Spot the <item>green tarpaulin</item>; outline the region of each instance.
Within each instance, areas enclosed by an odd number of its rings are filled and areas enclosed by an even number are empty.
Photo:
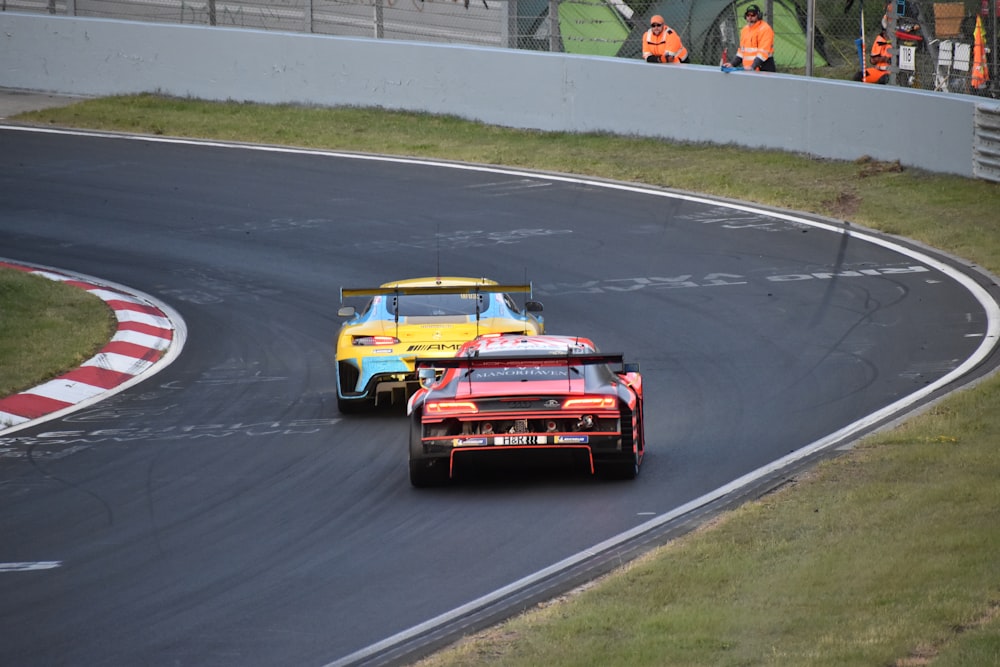
[[[642,20],[638,21],[617,55],[629,58],[640,58],[642,34],[648,29],[649,17],[656,14],[663,16],[666,23],[680,33],[682,40],[689,51],[691,62],[709,65],[719,64],[725,39],[728,43],[728,57],[733,58],[739,38],[739,30],[744,24],[743,15],[748,4],[757,4],[766,12],[766,2],[761,0],[662,0],[651,6]],[[775,30],[775,62],[779,68],[804,68],[806,59],[805,12],[792,0],[773,0],[773,16],[764,16]],[[822,37],[817,30],[813,62],[816,67],[827,66]]]
[[[603,2],[596,3],[560,3],[558,12],[559,18],[559,26],[563,50],[568,53],[610,56],[616,56],[630,34],[630,28],[616,10]]]

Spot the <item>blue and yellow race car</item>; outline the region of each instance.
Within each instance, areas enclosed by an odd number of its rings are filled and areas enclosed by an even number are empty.
[[[517,333],[535,335],[544,333],[543,305],[532,299],[531,284],[502,285],[485,278],[459,277],[427,277],[394,281],[376,288],[342,289],[339,316],[347,319],[340,328],[336,345],[336,366],[338,407],[342,413],[350,413],[387,403],[403,403],[419,387],[414,365],[415,358],[452,357],[465,342],[487,333]],[[353,306],[343,305],[346,298],[369,297],[367,304],[359,313]],[[523,309],[519,307],[510,294],[528,294]]]

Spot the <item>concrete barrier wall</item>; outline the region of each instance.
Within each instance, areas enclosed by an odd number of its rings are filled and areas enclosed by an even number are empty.
[[[64,94],[107,95],[153,92],[211,100],[366,106],[447,114],[509,127],[572,132],[601,132],[786,150],[827,158],[853,160],[865,155],[937,172],[973,176],[973,118],[979,98],[780,74],[722,73],[716,68],[696,65],[656,66],[640,61],[476,47],[55,16],[0,12],[0,86]]]

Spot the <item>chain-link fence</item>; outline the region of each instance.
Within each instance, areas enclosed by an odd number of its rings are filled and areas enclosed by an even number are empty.
[[[639,59],[643,34],[656,13],[681,36],[694,64],[719,65],[723,55],[735,56],[746,6],[757,3],[775,32],[775,59],[779,72],[854,80],[871,65],[871,47],[881,31],[890,42],[893,56],[882,82],[886,84],[998,98],[997,19],[1000,0],[967,0],[963,2],[929,2],[921,0],[891,0],[887,3],[855,0],[538,0],[0,0],[0,10],[159,22],[181,23],[413,41],[456,43]]]

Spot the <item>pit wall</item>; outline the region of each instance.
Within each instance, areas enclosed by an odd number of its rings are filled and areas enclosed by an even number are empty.
[[[973,177],[976,106],[996,112],[1000,103],[967,96],[781,74],[729,73],[701,65],[653,65],[641,61],[458,45],[446,45],[224,28],[1,12],[0,17],[0,87],[64,94],[98,96],[153,92],[200,99],[334,106],[376,107],[452,115],[506,127],[569,132],[602,132],[675,140],[775,149],[851,161],[864,156],[937,172]],[[738,174],[722,174],[719,178],[738,178]]]

